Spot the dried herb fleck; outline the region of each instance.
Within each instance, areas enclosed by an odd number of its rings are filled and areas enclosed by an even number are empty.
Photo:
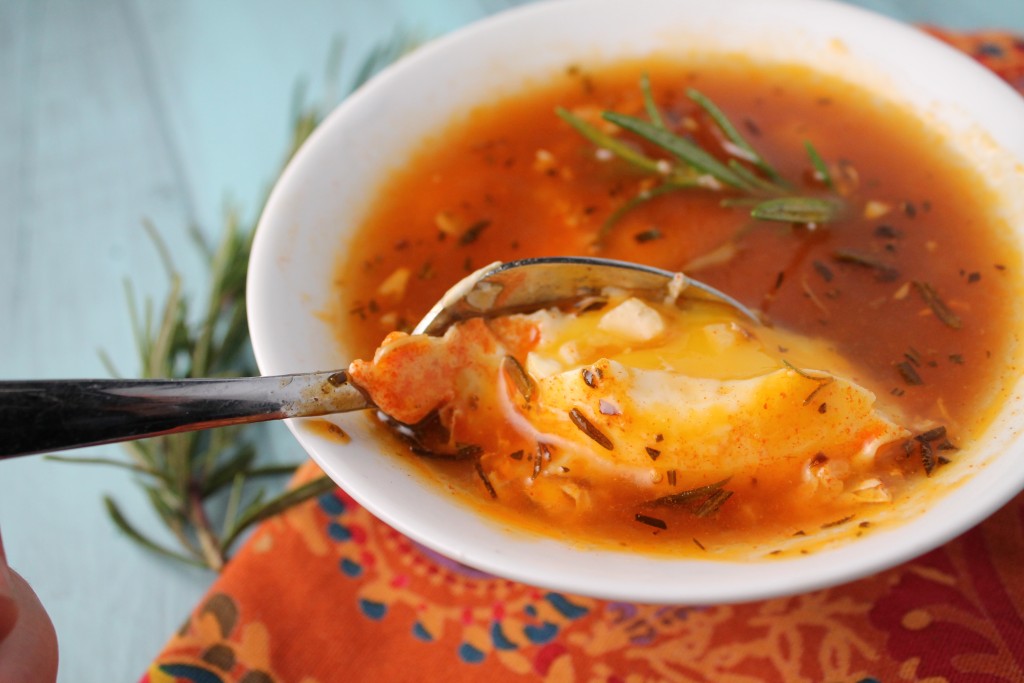
[[[896,368],[905,383],[911,386],[923,385],[923,381],[912,363],[908,361],[901,361],[896,364]]]
[[[718,494],[731,478],[726,478],[719,481],[699,487],[657,498],[644,503],[644,507],[682,507],[696,510],[708,500]],[[724,498],[719,505],[725,502]]]
[[[854,519],[854,515],[850,515],[822,525],[821,528],[826,529],[833,528],[845,524]]]
[[[735,492],[723,489],[719,489],[713,493],[698,506],[694,513],[696,517],[702,518],[710,516],[716,513],[733,494]]]
[[[427,459],[455,461],[464,461],[478,457],[483,451],[482,447],[475,445],[467,445],[461,446],[452,451],[445,451],[433,449],[416,442],[410,442],[409,449],[416,455]]]
[[[946,426],[939,425],[915,436],[914,440],[918,445],[922,466],[926,475],[930,476],[936,466],[945,464],[950,461],[942,456],[937,456],[936,450],[955,450],[956,448],[948,439]],[[933,444],[939,442],[937,446]]]
[[[928,442],[938,440],[946,437],[947,433],[946,427],[940,425],[915,436],[915,439],[922,442]]]
[[[535,478],[540,475],[544,461],[550,461],[551,452],[549,445],[542,442],[537,444],[536,452],[534,456],[532,478]]]
[[[874,231],[875,236],[885,239],[896,239],[900,237],[900,232],[891,225],[883,224],[876,227]]]
[[[661,530],[667,530],[667,523],[662,519],[650,516],[640,513],[636,513],[635,516],[636,521]]]
[[[483,219],[474,223],[459,237],[459,246],[467,246],[477,241],[482,233],[486,229],[491,225],[491,220]]]
[[[608,450],[614,450],[614,445],[608,436],[601,432],[579,409],[574,407],[568,414],[574,425],[590,438],[604,448]]]
[[[517,359],[511,355],[506,355],[502,361],[502,368],[506,374],[511,380],[518,391],[528,403],[531,401],[535,391],[536,386],[534,381],[528,374]]]
[[[926,475],[930,476],[936,465],[936,460],[934,450],[930,442],[926,441],[921,441],[919,445],[922,465]]]
[[[826,264],[818,260],[813,261],[813,266],[815,270],[825,282],[831,282],[834,277],[834,273]]]
[[[633,236],[636,242],[641,244],[660,239],[664,237],[663,233],[658,228],[652,228],[638,233]]]
[[[497,499],[497,495],[496,491],[483,468],[481,462],[477,460],[474,466],[479,477],[492,499]]]
[[[874,271],[877,280],[881,282],[891,282],[899,278],[899,272],[894,266],[871,255],[849,249],[841,249],[834,252],[833,257],[838,262],[851,264],[865,268]]]
[[[919,281],[914,282],[915,287],[929,307],[940,321],[949,327],[959,330],[962,326],[962,320],[947,305],[941,298],[933,286],[928,283]]]

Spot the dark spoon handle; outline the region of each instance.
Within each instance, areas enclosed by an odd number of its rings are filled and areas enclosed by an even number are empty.
[[[37,453],[130,440],[165,434],[293,417],[314,416],[369,408],[370,403],[360,390],[349,383],[345,372],[332,372],[245,378],[169,380],[56,380],[0,382],[0,459]]]

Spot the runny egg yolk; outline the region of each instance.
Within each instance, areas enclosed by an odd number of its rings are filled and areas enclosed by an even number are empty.
[[[586,512],[593,504],[592,492],[610,484],[653,488],[670,470],[673,485],[681,491],[739,477],[789,486],[795,495],[870,495],[884,501],[870,470],[881,445],[907,436],[909,432],[877,409],[875,395],[857,383],[855,370],[823,342],[764,327],[754,327],[721,304],[687,299],[677,306],[624,298],[584,312],[549,311],[461,323],[439,338],[391,334],[370,362],[355,361],[349,374],[388,416],[414,426],[435,413],[444,427],[443,447],[453,451],[472,445],[485,476],[497,495],[527,496],[549,512]]]

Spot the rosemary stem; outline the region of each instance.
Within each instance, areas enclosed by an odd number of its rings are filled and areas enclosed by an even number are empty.
[[[228,427],[201,434],[172,434],[127,444],[129,457],[124,463],[100,457],[80,458],[75,461],[119,466],[135,474],[153,509],[181,547],[168,548],[140,531],[111,498],[103,498],[110,520],[133,541],[159,555],[193,566],[222,570],[235,543],[249,527],[334,487],[326,476],[266,500],[260,488],[253,497],[246,494],[253,480],[291,473],[296,466],[256,465],[257,441],[248,436],[239,437],[241,427]],[[250,375],[254,370],[246,334],[245,287],[248,259],[254,235],[254,225],[229,206],[216,246],[205,239],[198,226],[190,226],[209,275],[208,288],[195,309],[169,248],[151,222],[143,220],[143,227],[151,239],[167,276],[169,290],[159,307],[148,297],[137,296],[131,281],[125,281],[125,297],[143,378],[171,378]],[[415,45],[415,38],[403,31],[371,52],[360,67],[354,87]],[[288,160],[323,118],[319,107],[299,107],[295,113]],[[223,518],[214,500],[224,488],[229,488]],[[103,360],[112,375],[118,372],[104,355]]]
[[[189,488],[189,517],[194,525],[197,538],[206,564],[212,569],[219,572],[224,566],[226,559],[225,554],[205,510],[203,498],[201,492],[201,487],[198,482],[192,482]]]
[[[186,532],[184,525],[179,520],[167,521],[167,527],[178,541],[181,547],[186,550],[191,557],[195,558],[196,562],[201,564],[201,566],[207,567],[206,558],[201,550]]]
[[[244,484],[246,477],[242,473],[238,473],[233,479],[224,515],[221,537],[226,538],[234,525],[238,514]]]

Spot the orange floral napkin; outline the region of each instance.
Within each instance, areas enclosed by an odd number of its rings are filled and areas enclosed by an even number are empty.
[[[424,549],[372,517],[339,489],[261,525],[142,677],[141,683],[327,683],[337,681],[598,681],[605,683],[652,681],[829,681],[855,683],[910,681],[1024,681],[1024,493],[991,518],[943,547],[896,568],[850,584],[793,597],[718,607],[655,606],[604,601],[552,592],[477,573]],[[1024,39],[999,32],[960,34],[928,29],[999,73],[1024,94]],[[310,462],[295,477],[298,483],[320,474]]]

